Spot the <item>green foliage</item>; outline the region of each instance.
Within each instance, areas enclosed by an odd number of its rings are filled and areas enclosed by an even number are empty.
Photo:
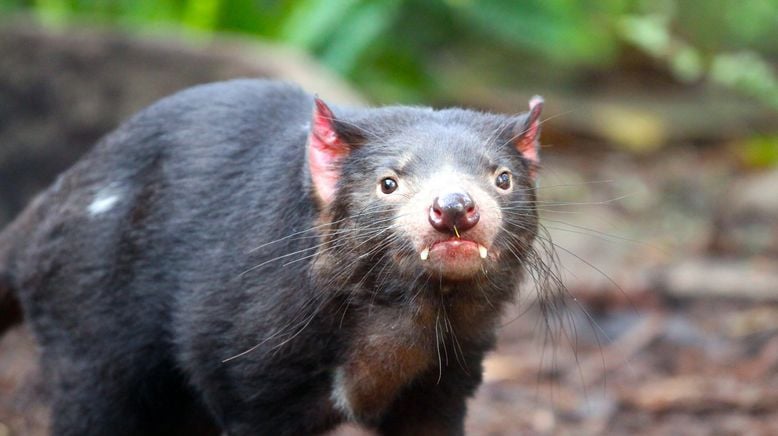
[[[778,0],[477,0],[54,0],[0,0],[0,11],[29,11],[45,23],[57,24],[76,19],[134,28],[174,25],[200,33],[233,32],[248,34],[301,47],[379,100],[413,101],[446,94],[455,77],[477,77],[481,80],[521,83],[527,73],[542,77],[579,77],[582,69],[606,69],[619,62],[626,46],[636,47],[665,65],[679,80],[693,82],[705,79],[740,90],[778,108],[778,82],[767,60],[778,55]],[[752,73],[738,73],[735,63],[744,61],[758,70]],[[451,59],[467,59],[467,65],[451,65]]]
[[[714,57],[711,67],[710,75],[712,80],[739,90],[744,93],[764,101],[778,109],[778,81],[772,67],[753,51],[720,54]]]
[[[587,63],[607,61],[615,52],[617,41],[613,38],[612,17],[625,12],[625,1],[612,1],[537,0],[522,2],[516,2],[500,0],[458,2],[453,9],[462,19],[466,25],[475,27],[489,39],[497,39],[519,50],[528,50],[549,58],[552,62],[568,64]]]
[[[182,21],[186,26],[201,30],[205,30],[210,31],[215,30],[218,18],[218,12],[221,8],[223,0],[201,0],[195,1],[191,0],[186,2],[183,12]]]
[[[753,168],[765,168],[778,167],[778,136],[757,136],[737,145],[739,146],[737,150],[742,162],[746,165]]]
[[[774,42],[778,36],[778,2],[765,0],[745,2],[712,1],[704,3],[692,0],[682,2],[665,2],[665,6],[672,5],[660,13],[626,16],[621,19],[620,28],[623,38],[657,59],[665,62],[679,80],[691,82],[706,78],[714,83],[730,87],[778,109],[778,78],[765,56],[778,55]],[[685,23],[681,32],[675,32],[671,26],[678,21]],[[686,33],[688,40],[676,33]],[[764,45],[765,39],[771,42]],[[756,51],[761,46],[761,52]]]

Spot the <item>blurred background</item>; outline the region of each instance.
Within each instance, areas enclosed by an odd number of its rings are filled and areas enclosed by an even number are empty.
[[[6,224],[29,200],[103,135],[131,114],[163,96],[195,84],[237,77],[272,77],[293,81],[333,102],[352,104],[423,104],[438,107],[455,105],[500,112],[522,112],[534,93],[546,97],[540,193],[546,247],[556,252],[565,288],[527,285],[502,327],[499,347],[486,362],[485,382],[470,406],[466,429],[472,435],[553,434],[778,435],[778,0],[527,0],[301,0],[0,0],[0,225]],[[23,327],[0,339],[0,436],[46,434],[46,387],[39,382],[35,346]],[[343,428],[337,434],[361,434],[359,429]]]

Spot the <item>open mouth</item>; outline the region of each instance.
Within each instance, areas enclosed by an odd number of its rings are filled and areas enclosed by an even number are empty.
[[[444,278],[454,280],[464,280],[472,277],[484,270],[484,262],[489,256],[489,249],[481,243],[467,239],[451,238],[432,242],[418,253],[424,267],[435,274],[439,274]]]

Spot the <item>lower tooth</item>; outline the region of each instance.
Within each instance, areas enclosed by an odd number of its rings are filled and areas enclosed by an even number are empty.
[[[487,257],[488,252],[486,247],[479,245],[479,253],[481,258],[484,259]]]
[[[420,256],[421,260],[424,261],[428,259],[429,255],[429,248],[425,248],[425,249],[421,251]]]

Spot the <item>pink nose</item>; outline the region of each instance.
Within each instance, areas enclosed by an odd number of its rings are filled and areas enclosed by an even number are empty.
[[[480,216],[474,201],[467,193],[453,192],[437,197],[430,208],[429,217],[430,224],[438,231],[448,233],[458,231],[465,231],[473,227],[478,223]]]

